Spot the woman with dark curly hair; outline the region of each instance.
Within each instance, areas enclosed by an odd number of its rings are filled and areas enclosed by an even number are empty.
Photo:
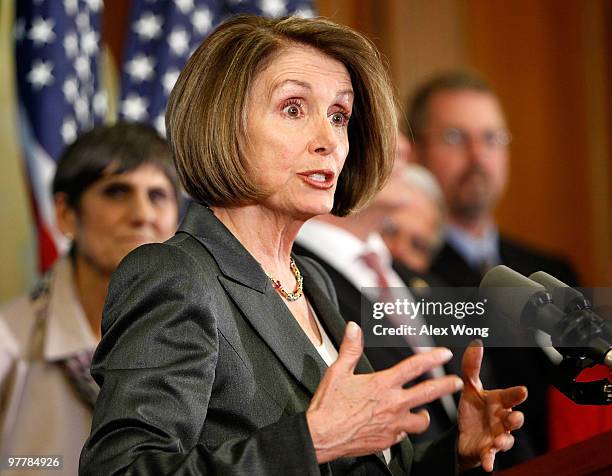
[[[93,404],[98,394],[98,387],[89,374],[91,355],[99,340],[103,306],[111,274],[128,253],[141,244],[166,241],[177,230],[179,187],[168,143],[149,125],[120,123],[110,126],[101,126],[83,134],[63,152],[55,173],[52,190],[59,229],[70,241],[69,255],[61,257],[43,277],[33,291],[0,308],[0,454],[5,455],[62,455],[64,474],[76,474],[80,450],[90,431]],[[20,474],[21,468],[12,468],[11,474]],[[23,472],[31,475],[31,467]]]

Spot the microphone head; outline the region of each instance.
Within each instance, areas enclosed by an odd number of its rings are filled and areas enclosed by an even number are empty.
[[[487,299],[488,304],[497,312],[501,313],[515,322],[520,323],[523,312],[533,296],[536,294],[546,291],[545,287],[535,282],[519,273],[504,265],[499,265],[489,270],[482,279],[480,285],[480,297]]]
[[[569,287],[569,286],[555,277],[543,271],[538,271],[531,274],[529,278],[530,279],[544,286],[548,289],[549,288],[556,288]]]
[[[567,311],[576,310],[567,307],[590,308],[590,304],[583,294],[551,275],[541,270],[530,275],[529,279],[530,279],[544,286],[551,295],[555,303],[558,307]]]
[[[543,285],[537,283],[505,265],[499,265],[490,269],[484,276],[481,281],[480,288],[498,287],[519,287],[543,289]]]

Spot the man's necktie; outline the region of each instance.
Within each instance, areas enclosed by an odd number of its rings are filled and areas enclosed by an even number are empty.
[[[390,297],[389,287],[389,283],[384,271],[381,260],[379,255],[373,251],[369,251],[364,253],[360,256],[361,260],[374,272],[379,290],[378,294],[378,298],[383,301]]]

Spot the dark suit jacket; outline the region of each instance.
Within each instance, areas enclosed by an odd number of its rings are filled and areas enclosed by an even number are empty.
[[[527,385],[529,392],[528,401],[519,408],[526,414],[525,426],[516,433],[516,444],[514,448],[499,458],[501,468],[511,466],[543,453],[547,450],[547,390],[553,365],[540,349],[535,347],[525,348],[491,348],[486,350],[483,368],[485,386],[493,387],[507,387],[515,385]],[[499,250],[502,263],[526,276],[541,270],[553,275],[570,286],[576,286],[578,280],[575,272],[568,263],[558,258],[544,254],[507,238],[500,237]],[[470,267],[453,247],[446,243],[432,264],[431,272],[438,276],[450,286],[479,286],[482,277],[480,271]]]
[[[304,413],[326,368],[326,366],[256,261],[206,207],[193,203],[175,237],[164,244],[148,245],[138,248],[122,261],[111,282],[103,319],[103,337],[94,357],[91,373],[102,388],[94,412],[92,432],[82,452],[80,475],[247,474],[251,475],[320,474],[398,474],[452,474],[456,468],[454,435],[416,452],[408,439],[392,448],[393,459],[388,470],[380,455],[342,459],[318,466]],[[299,257],[296,261],[304,276],[304,290],[333,343],[338,346],[346,326],[338,313],[333,284],[316,263]],[[357,372],[372,371],[366,359],[362,357]]]
[[[528,277],[532,273],[538,271],[544,271],[556,277],[570,286],[578,286],[578,280],[576,274],[570,265],[562,259],[542,253],[505,237],[500,237],[499,246],[499,252],[503,264]],[[446,243],[433,262],[431,268],[431,272],[440,278],[450,286],[478,286],[482,278],[481,272],[470,267],[456,250]]]
[[[443,287],[448,286],[439,276],[429,273],[418,273],[409,268],[399,261],[394,259],[392,265],[394,270],[406,285],[410,287],[414,294],[420,295],[421,291],[427,296],[427,292],[426,288],[420,288],[420,286],[433,287]]]

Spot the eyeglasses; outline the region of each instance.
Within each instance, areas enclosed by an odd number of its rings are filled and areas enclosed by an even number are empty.
[[[478,140],[488,148],[493,149],[501,149],[507,147],[510,143],[512,138],[509,132],[503,129],[495,130],[484,130],[477,135],[473,135],[468,131],[458,128],[445,128],[438,132],[433,133],[433,137],[440,143],[450,147],[464,147],[477,140]]]

